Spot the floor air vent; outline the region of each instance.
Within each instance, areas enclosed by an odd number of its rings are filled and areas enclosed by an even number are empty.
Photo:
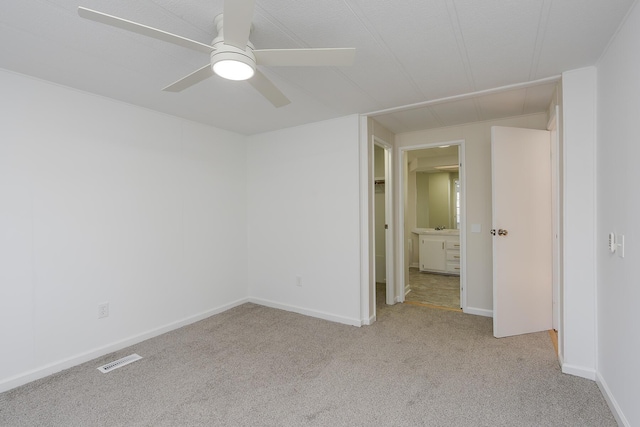
[[[136,361],[142,359],[142,357],[136,354],[132,354],[104,365],[98,368],[97,369],[103,373],[107,373],[126,365]]]

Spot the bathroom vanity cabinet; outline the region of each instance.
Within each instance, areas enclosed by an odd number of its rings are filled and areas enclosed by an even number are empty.
[[[438,230],[428,231],[432,229],[417,229],[413,232],[419,235],[419,265],[420,271],[443,273],[456,275],[460,275],[460,240],[459,233],[453,230],[442,231]]]
[[[446,265],[446,272],[450,274],[460,275],[460,262],[461,258],[460,253],[460,240],[458,235],[456,238],[445,241]]]

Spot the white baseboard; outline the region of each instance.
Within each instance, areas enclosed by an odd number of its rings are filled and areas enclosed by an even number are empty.
[[[369,318],[362,321],[362,325],[372,325],[376,320],[376,316],[375,314],[369,317]]]
[[[597,371],[596,374],[596,382],[604,397],[611,411],[619,426],[630,427],[631,425],[624,415],[616,400],[613,396],[610,390],[605,381]]]
[[[0,393],[78,365],[138,343],[143,341],[201,320],[243,304],[249,301],[246,297],[224,305],[183,319],[166,325],[86,352],[58,361],[0,381]]]
[[[340,316],[320,311],[284,304],[269,300],[251,297],[247,301],[260,305],[292,312],[335,322],[359,327],[363,325],[363,321],[357,319]]]
[[[493,317],[493,311],[491,310],[476,308],[472,307],[468,307],[462,311],[465,312],[463,313],[487,317]]]
[[[596,374],[595,370],[585,368],[565,363],[561,364],[561,369],[563,373],[572,375],[592,380],[596,380]]]
[[[559,346],[558,353],[558,361],[561,368],[564,363],[564,360],[563,355]]]
[[[412,263],[408,266],[411,268],[419,268],[419,263]]]

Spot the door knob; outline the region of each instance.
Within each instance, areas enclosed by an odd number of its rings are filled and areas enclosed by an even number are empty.
[[[506,236],[508,233],[508,231],[504,229],[499,229],[497,233],[498,233],[499,236]]]
[[[496,235],[496,231],[495,229],[491,229],[490,232],[491,235],[494,236]]]

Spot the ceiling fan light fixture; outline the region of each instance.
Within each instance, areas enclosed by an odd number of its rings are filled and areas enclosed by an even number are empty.
[[[219,76],[226,79],[240,81],[249,79],[254,76],[255,71],[249,64],[235,60],[222,60],[213,65],[213,71]]]
[[[245,51],[232,46],[222,45],[211,53],[211,65],[214,73],[223,78],[236,81],[247,80],[254,76],[256,67],[255,57],[249,48]]]

